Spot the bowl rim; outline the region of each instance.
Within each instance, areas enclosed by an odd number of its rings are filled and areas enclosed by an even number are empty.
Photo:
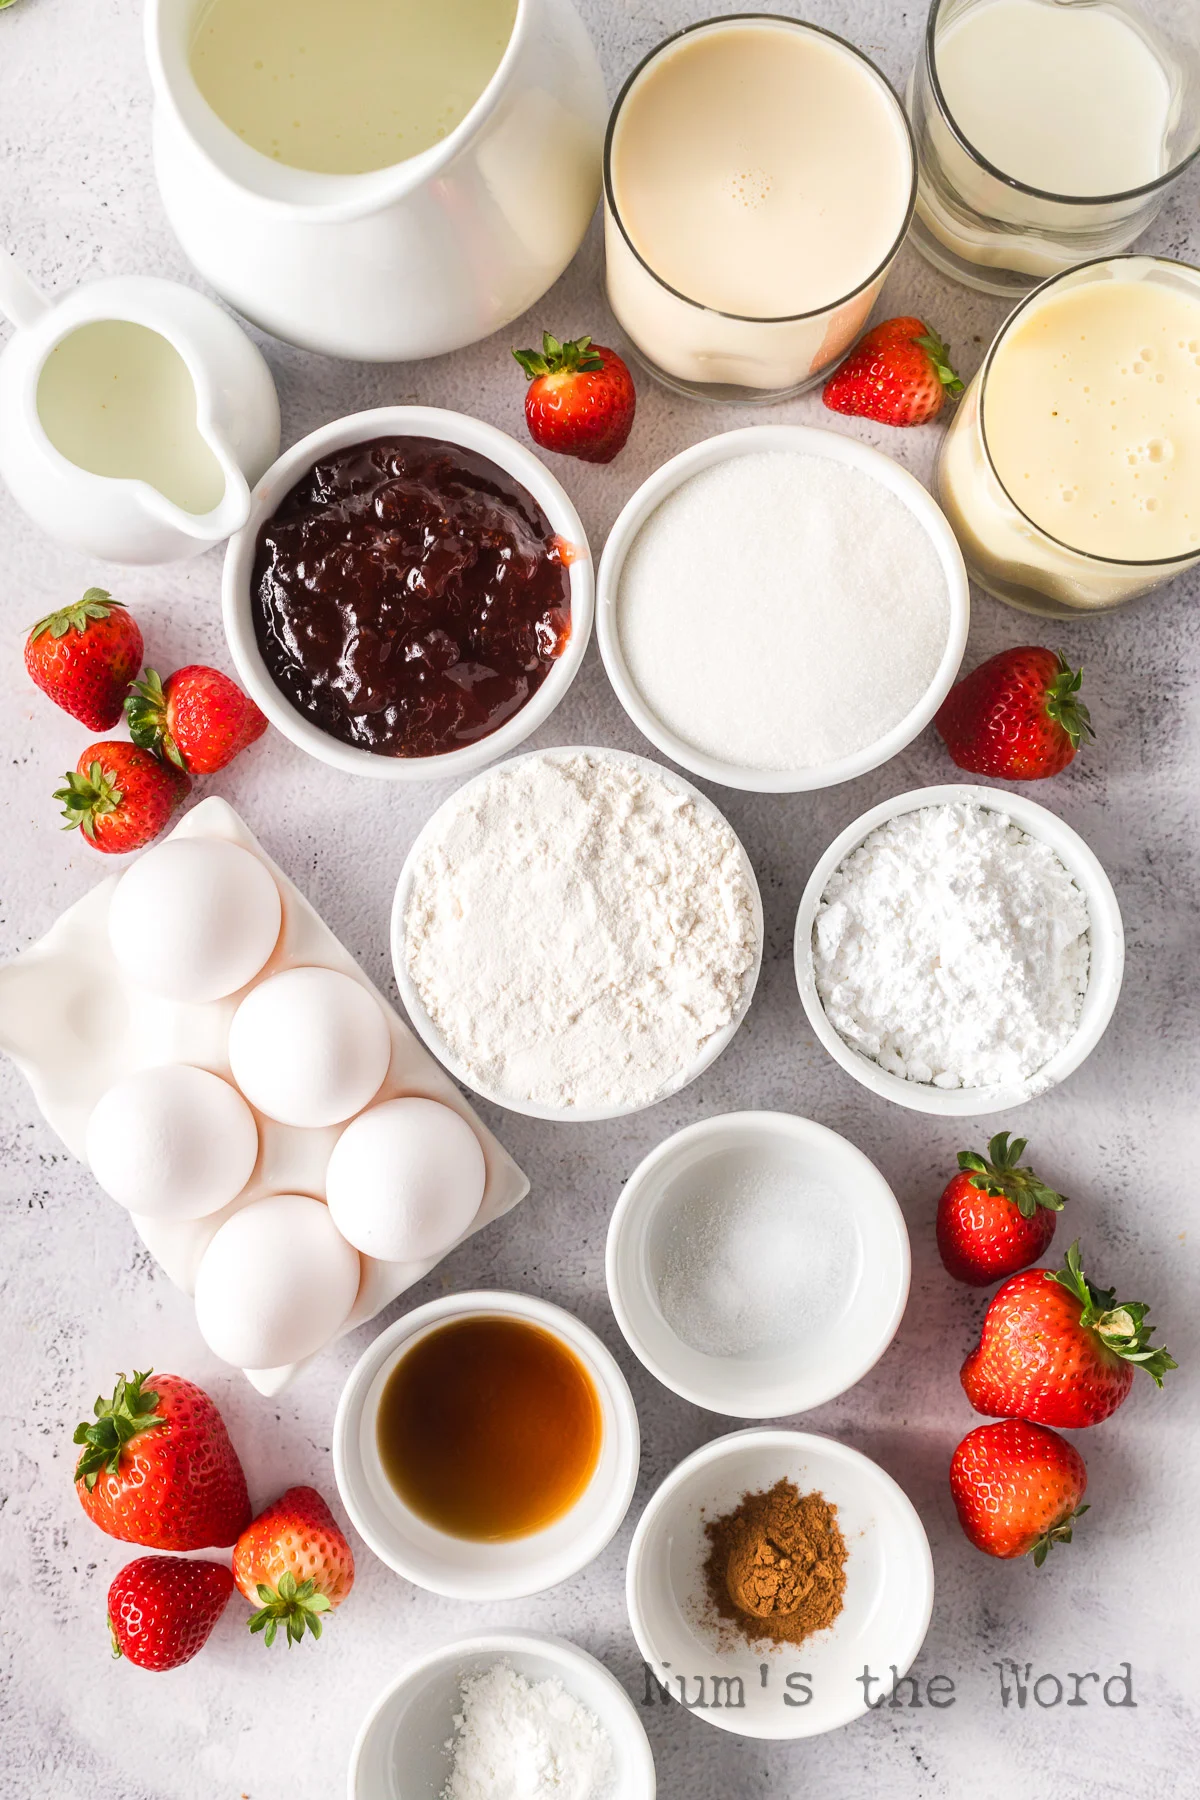
[[[761,1108],[714,1115],[682,1128],[652,1148],[630,1175],[613,1210],[606,1241],[605,1274],[611,1308],[627,1344],[644,1366],[660,1383],[683,1399],[725,1418],[768,1419],[808,1412],[856,1387],[886,1354],[902,1322],[911,1288],[911,1246],[904,1214],[889,1183],[867,1154],[837,1131],[801,1115]],[[790,1388],[785,1405],[741,1405],[735,1415],[699,1381],[690,1380],[649,1352],[627,1305],[628,1285],[621,1276],[621,1245],[641,1209],[649,1208],[648,1218],[662,1203],[662,1192],[653,1203],[644,1199],[649,1181],[683,1152],[710,1137],[718,1141],[729,1130],[747,1131],[766,1140],[784,1139],[849,1151],[861,1167],[865,1190],[870,1189],[876,1222],[886,1218],[895,1229],[889,1240],[888,1257],[896,1256],[897,1291],[891,1310],[880,1317],[878,1335],[867,1351],[847,1360],[846,1368],[824,1384],[811,1369]],[[871,1254],[878,1241],[864,1242],[864,1254]],[[714,1361],[732,1362],[737,1359],[710,1358]]]
[[[811,792],[857,778],[898,755],[929,724],[953,685],[965,652],[970,619],[969,584],[962,552],[946,517],[928,489],[896,459],[855,438],[828,428],[791,424],[749,426],[713,436],[687,448],[654,470],[626,502],[607,537],[599,562],[596,583],[596,635],[604,668],[623,709],[644,737],[673,762],[698,777],[736,790],[766,793]],[[820,456],[862,470],[898,496],[922,525],[938,553],[947,585],[949,617],[946,645],[929,688],[907,715],[879,739],[850,756],[804,770],[770,770],[740,766],[706,754],[672,731],[649,706],[632,679],[620,644],[619,605],[620,580],[628,553],[647,520],[669,494],[698,472],[742,455],[775,448]]]
[[[634,1494],[640,1465],[640,1423],[629,1386],[615,1358],[595,1332],[571,1312],[555,1303],[511,1290],[473,1289],[429,1301],[399,1318],[377,1336],[354,1364],[339,1396],[332,1432],[332,1453],[337,1490],[355,1528],[380,1561],[421,1589],[452,1599],[491,1602],[529,1597],[559,1584],[586,1567],[604,1551],[623,1522]],[[405,1345],[429,1327],[459,1318],[491,1315],[517,1317],[558,1337],[585,1363],[596,1385],[610,1403],[614,1421],[613,1438],[616,1460],[610,1495],[591,1528],[577,1533],[566,1550],[553,1557],[535,1554],[511,1580],[481,1579],[477,1572],[454,1571],[447,1562],[435,1584],[424,1567],[418,1572],[402,1546],[382,1534],[349,1466],[348,1450],[358,1436],[370,1387],[385,1366],[396,1360]],[[533,1533],[524,1542],[533,1544],[539,1534]],[[458,1541],[444,1533],[447,1546]]]
[[[733,1459],[744,1450],[773,1449],[834,1457],[891,1495],[910,1524],[915,1527],[914,1544],[921,1550],[920,1567],[923,1602],[911,1643],[897,1659],[898,1678],[907,1672],[921,1650],[932,1618],[935,1583],[934,1565],[928,1536],[919,1512],[904,1488],[882,1465],[851,1445],[830,1435],[781,1427],[750,1427],[727,1434],[702,1445],[677,1464],[650,1495],[634,1530],[626,1568],[626,1602],[631,1630],[642,1658],[651,1666],[662,1663],[647,1631],[638,1600],[638,1585],[650,1530],[671,1501],[697,1470]],[[705,1711],[701,1716],[710,1723],[735,1735],[771,1741],[792,1740],[821,1735],[846,1725],[869,1709],[865,1700],[860,1706],[852,1703],[820,1726],[805,1731],[806,1708],[780,1714],[799,1729],[776,1733],[735,1722],[736,1710]]]
[[[512,750],[548,719],[571,685],[583,661],[593,627],[595,586],[592,553],[578,511],[557,478],[531,451],[490,423],[447,409],[413,405],[382,406],[347,415],[320,426],[280,454],[254,487],[246,524],[228,540],[222,572],[222,618],[229,651],[241,683],[272,724],[295,746],[341,772],[387,781],[409,782],[457,779],[480,770]],[[324,453],[385,436],[439,438],[489,458],[528,490],[546,515],[556,535],[579,550],[568,565],[572,626],[567,645],[532,698],[496,731],[475,742],[435,756],[407,758],[380,755],[336,739],[299,714],[272,680],[259,649],[252,619],[250,583],[259,531],[287,494]]]
[[[400,997],[409,1020],[428,1050],[461,1085],[488,1102],[525,1117],[556,1123],[597,1123],[631,1116],[677,1094],[704,1073],[726,1049],[745,1019],[756,992],[764,953],[765,927],[762,898],[754,868],[738,833],[714,802],[680,774],[636,753],[580,743],[530,750],[507,760],[505,768],[536,758],[554,761],[581,755],[601,757],[637,768],[683,792],[732,833],[751,895],[756,935],[756,956],[744,979],[742,997],[732,1020],[708,1040],[699,1056],[678,1078],[650,1100],[638,1104],[582,1108],[556,1108],[539,1102],[518,1100],[480,1082],[452,1052],[425,1007],[408,970],[404,954],[404,917],[414,878],[416,862],[442,818],[473,786],[497,772],[494,768],[482,770],[443,802],[425,823],[411,845],[400,872],[392,904],[390,938],[393,969]]]
[[[613,1716],[621,1718],[628,1734],[622,1738],[636,1783],[620,1800],[655,1800],[656,1771],[648,1736],[637,1708],[618,1678],[598,1657],[560,1636],[519,1627],[485,1629],[449,1640],[410,1659],[374,1699],[357,1732],[349,1760],[347,1788],[348,1800],[380,1800],[359,1791],[358,1778],[363,1752],[371,1730],[399,1696],[417,1678],[444,1665],[453,1666],[471,1656],[494,1654],[498,1660],[527,1653],[536,1653],[559,1665],[563,1672],[585,1670],[588,1679],[607,1692],[613,1704]],[[575,1697],[587,1706],[587,1699],[574,1689]]]
[[[868,809],[840,832],[814,866],[799,903],[794,934],[794,973],[805,1015],[817,1039],[844,1070],[872,1093],[912,1110],[945,1117],[977,1116],[1010,1109],[1050,1090],[1080,1066],[1101,1039],[1113,1015],[1121,989],[1125,957],[1123,923],[1118,901],[1107,873],[1085,840],[1059,816],[1030,798],[980,783],[950,783],[907,791]],[[1083,893],[1089,914],[1090,964],[1079,1024],[1069,1042],[1040,1070],[1018,1083],[951,1089],[909,1081],[890,1073],[846,1044],[827,1017],[816,986],[810,941],[818,907],[831,875],[874,829],[891,819],[921,807],[964,803],[1008,815],[1021,830],[1051,846]]]

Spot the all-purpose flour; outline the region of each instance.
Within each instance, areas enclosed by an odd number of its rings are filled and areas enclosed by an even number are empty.
[[[758,947],[753,898],[737,842],[730,828],[663,777],[596,751],[531,758],[501,766],[451,800],[417,862],[403,926],[406,964],[430,1017],[472,1079],[505,1096],[558,1107],[641,1106],[666,1091],[738,1012]]]
[[[904,813],[874,830],[832,876],[818,910],[812,939],[817,990],[829,1020],[847,1043],[897,1076],[950,1089],[1026,1080],[1043,1067],[1074,1035],[1090,970],[1089,915],[1083,894],[1051,847],[1019,830],[1004,813],[968,804],[947,804]]]

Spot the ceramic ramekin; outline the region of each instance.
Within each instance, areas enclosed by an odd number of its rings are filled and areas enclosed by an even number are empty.
[[[827,1437],[779,1429],[751,1429],[712,1441],[684,1460],[652,1495],[635,1530],[628,1561],[626,1595],[633,1636],[651,1673],[677,1702],[682,1678],[689,1712],[723,1730],[757,1739],[804,1739],[844,1725],[868,1710],[861,1676],[866,1665],[887,1684],[910,1668],[923,1643],[932,1612],[934,1577],[928,1541],[915,1507],[891,1476],[859,1451]],[[817,1491],[833,1504],[848,1551],[843,1611],[831,1626],[796,1646],[750,1645],[712,1618],[703,1573],[708,1551],[704,1522],[733,1510],[745,1494],[768,1490],[782,1479],[792,1480],[802,1494]]]
[[[451,1742],[464,1677],[480,1674],[501,1661],[530,1683],[556,1681],[600,1722],[612,1747],[611,1790],[615,1800],[655,1800],[655,1767],[644,1727],[631,1698],[599,1660],[560,1638],[523,1631],[496,1631],[454,1640],[411,1661],[377,1699],[360,1728],[349,1762],[348,1800],[439,1800],[452,1770]]]
[[[506,1292],[476,1291],[444,1297],[414,1310],[380,1334],[353,1369],[340,1398],[332,1434],[336,1482],[354,1527],[383,1562],[414,1584],[447,1597],[484,1602],[524,1597],[558,1584],[591,1563],[608,1544],[624,1518],[634,1491],[640,1459],[640,1436],[636,1409],[623,1374],[599,1338],[567,1311],[537,1298]],[[388,1375],[418,1337],[455,1319],[497,1316],[520,1319],[555,1335],[575,1353],[592,1378],[601,1408],[602,1436],[598,1465],[585,1491],[567,1513],[546,1528],[518,1539],[484,1543],[454,1536],[430,1526],[404,1503],[386,1477],[378,1450],[376,1430],[379,1403]]]
[[[743,1112],[706,1119],[671,1136],[647,1156],[630,1177],[614,1210],[607,1241],[606,1275],[613,1312],[631,1349],[658,1380],[688,1401],[724,1415],[758,1420],[803,1412],[836,1397],[860,1381],[885,1352],[901,1322],[910,1289],[910,1247],[905,1222],[890,1187],[869,1159],[844,1137],[810,1120],[780,1112]],[[763,1357],[706,1355],[684,1342],[669,1325],[659,1301],[659,1280],[677,1206],[747,1175],[770,1170],[829,1188],[837,1199],[837,1223],[850,1225],[849,1268],[840,1308],[830,1299],[817,1324],[800,1333],[788,1349]]]
[[[794,945],[796,979],[806,1015],[816,1036],[842,1068],[873,1093],[913,1110],[949,1117],[975,1116],[1007,1110],[1049,1090],[1078,1068],[1099,1042],[1112,1017],[1120,991],[1124,966],[1124,934],[1119,906],[1109,878],[1093,852],[1072,828],[1044,807],[1016,793],[976,784],[950,784],[907,792],[872,808],[844,830],[819,860],[805,888],[798,911]],[[1090,915],[1090,970],[1078,1025],[1073,1037],[1044,1067],[1020,1083],[947,1090],[895,1076],[845,1043],[828,1018],[817,991],[812,955],[812,934],[819,904],[834,872],[871,832],[894,817],[926,806],[970,804],[1005,814],[1025,833],[1050,845],[1082,891]]]
[[[631,497],[617,518],[604,547],[597,576],[597,636],[602,659],[615,693],[634,724],[660,752],[698,777],[732,788],[760,792],[789,793],[822,789],[860,776],[898,755],[929,723],[954,683],[966,646],[970,608],[967,576],[961,551],[942,511],[921,483],[893,459],[853,438],[832,431],[802,426],[758,426],[728,432],[694,445],[658,468]],[[925,530],[943,567],[949,601],[947,641],[934,678],[922,698],[902,721],[873,743],[852,756],[799,771],[750,768],[711,757],[671,730],[649,706],[632,679],[620,643],[618,600],[622,570],[633,543],[655,509],[684,482],[709,467],[735,457],[767,451],[801,452],[837,461],[862,471],[899,497]]]
[[[435,812],[415,840],[402,867],[393,904],[391,934],[393,965],[400,996],[409,1018],[425,1045],[461,1084],[490,1102],[522,1115],[547,1121],[580,1123],[606,1121],[630,1115],[674,1094],[699,1077],[728,1046],[744,1019],[752,1000],[761,968],[764,928],[761,895],[748,855],[734,834],[754,910],[756,957],[745,977],[740,1005],[728,1025],[708,1039],[699,1055],[650,1101],[631,1106],[554,1108],[537,1102],[517,1099],[484,1085],[454,1054],[426,1009],[409,971],[404,951],[405,919],[417,862],[430,836],[436,833],[443,811],[460,803],[465,787]],[[732,831],[726,819],[708,798],[681,777],[645,758],[614,749],[573,745],[525,754],[558,761],[583,753],[636,767],[675,788],[703,811]]]
[[[560,483],[530,451],[491,425],[448,409],[396,405],[353,414],[322,427],[302,439],[276,461],[254,488],[249,521],[229,542],[223,572],[223,620],[231,654],[241,682],[272,724],[296,746],[343,773],[403,782],[462,779],[512,751],[547,719],[568,690],[583,660],[591,632],[594,608],[594,584],[591,554],[579,515]],[[496,731],[478,741],[438,756],[405,758],[376,754],[332,737],[297,712],[271,678],[260,652],[253,624],[251,586],[259,532],[287,494],[324,455],[377,437],[438,438],[488,457],[521,484],[541,506],[555,534],[576,551],[569,565],[572,630],[566,647],[531,700]]]

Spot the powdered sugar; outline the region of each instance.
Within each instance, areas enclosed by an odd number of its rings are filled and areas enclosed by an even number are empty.
[[[612,1791],[612,1746],[601,1722],[554,1678],[531,1683],[505,1662],[499,1662],[461,1682],[461,1712],[455,1717],[455,1736],[446,1747],[453,1751],[453,1769],[441,1800],[606,1800]]]
[[[620,645],[630,678],[652,713],[689,746],[740,768],[798,772],[845,758],[871,746],[902,722],[930,689],[951,629],[946,572],[926,528],[901,498],[868,473],[834,459],[786,449],[736,455],[694,475],[664,499],[634,538],[621,573],[617,605]]]
[[[493,770],[448,802],[416,862],[403,925],[406,966],[429,1016],[472,1081],[501,1096],[561,1108],[635,1107],[649,1103],[683,1079],[710,1040],[738,1015],[758,949],[755,907],[743,856],[731,828],[667,776],[602,752],[579,751],[563,755],[526,757]]]
[[[812,937],[816,986],[829,1021],[848,1044],[897,1076],[946,1088],[969,1088],[1023,1081],[1041,1069],[1074,1036],[1090,969],[1089,914],[1083,894],[1051,847],[1024,832],[1000,811],[957,802],[903,813],[874,830],[832,876],[818,909]]]

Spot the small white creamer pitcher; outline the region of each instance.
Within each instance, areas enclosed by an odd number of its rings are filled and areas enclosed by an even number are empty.
[[[51,303],[7,256],[0,251],[0,309],[17,328],[0,356],[0,475],[21,507],[48,535],[101,559],[128,564],[164,563],[197,555],[241,529],[250,513],[250,487],[278,454],[281,421],[274,382],[263,357],[238,324],[210,299],[176,282],[150,277],[119,275],[84,284]]]
[[[146,50],[155,99],[153,156],[165,210],[185,253],[218,293],[258,326],[299,347],[338,357],[387,362],[427,358],[477,342],[516,318],[552,286],[579,247],[599,197],[601,148],[607,109],[603,79],[594,49],[571,0],[517,0],[512,30],[494,73],[459,122],[439,141],[389,165],[354,173],[318,172],[276,159],[230,126],[207,101],[193,71],[192,48],[210,16],[211,0],[146,0]]]

